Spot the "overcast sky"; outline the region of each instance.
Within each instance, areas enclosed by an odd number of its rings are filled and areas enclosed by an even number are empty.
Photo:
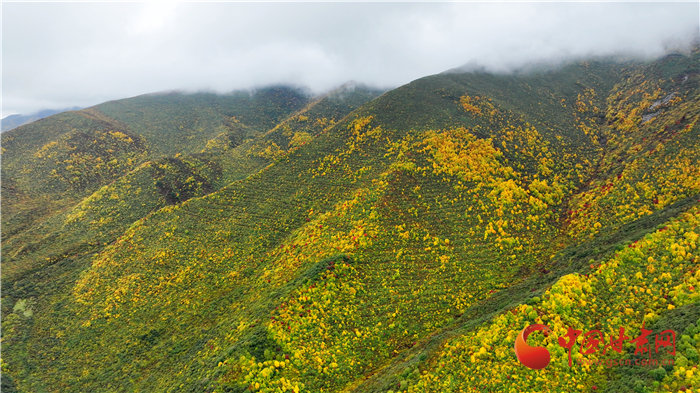
[[[351,80],[383,87],[398,86],[417,78],[466,64],[479,65],[500,73],[530,62],[571,60],[589,56],[617,54],[647,58],[659,57],[669,48],[686,48],[697,34],[700,12],[697,0],[684,3],[443,3],[439,4],[359,3],[173,3],[165,0],[145,3],[2,3],[2,117],[12,113],[30,113],[40,109],[92,105],[108,100],[151,92],[176,89],[225,91],[276,83],[290,83],[307,86],[319,92]]]

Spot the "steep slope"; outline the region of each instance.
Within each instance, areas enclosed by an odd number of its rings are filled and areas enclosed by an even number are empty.
[[[168,205],[181,202],[193,196],[203,195],[221,187],[231,181],[248,175],[268,165],[275,157],[260,157],[250,150],[251,145],[268,139],[270,133],[250,132],[244,135],[236,130],[227,130],[207,143],[203,153],[180,155],[147,161],[72,206],[79,193],[74,191],[71,199],[64,202],[67,207],[61,210],[51,209],[51,203],[57,203],[61,195],[43,195],[41,203],[33,199],[43,210],[36,219],[37,212],[26,209],[26,217],[9,214],[6,207],[14,202],[21,208],[26,208],[16,193],[8,192],[9,186],[3,192],[5,213],[3,217],[3,226],[7,234],[3,244],[3,302],[5,314],[20,299],[29,300],[28,307],[40,312],[47,308],[51,309],[60,303],[81,270],[89,263],[91,256],[112,241],[133,223],[151,212]],[[327,122],[343,116],[356,107],[379,94],[377,90],[359,87],[353,90],[342,88],[318,98],[292,116],[306,115],[315,120],[319,118]],[[239,140],[238,144],[228,144],[225,149],[211,149],[222,136],[227,141]],[[8,223],[12,224],[12,219],[23,225],[16,231],[7,231]],[[28,141],[19,136],[17,142],[29,145]],[[82,149],[86,144],[75,144],[75,149]],[[47,133],[56,128],[47,126]],[[4,178],[4,186],[8,186],[8,179]],[[34,218],[35,222],[27,222],[27,218]],[[91,131],[86,124],[87,133]]]
[[[576,323],[597,323],[612,316],[610,310],[629,301],[627,291],[614,298],[605,297],[596,275],[634,275],[638,265],[626,264],[626,251],[611,257],[617,242],[635,240],[666,221],[673,230],[645,238],[656,260],[683,246],[675,265],[655,265],[672,290],[655,286],[653,291],[686,297],[678,305],[697,302],[687,291],[693,279],[698,184],[692,181],[698,155],[698,77],[695,57],[672,57],[654,64],[589,63],[523,75],[443,74],[424,78],[380,96],[335,124],[310,126],[306,113],[296,114],[258,139],[232,147],[215,143],[208,148],[273,158],[274,163],[213,193],[159,209],[133,224],[93,259],[91,266],[37,313],[31,297],[17,299],[3,337],[10,351],[6,362],[21,391],[303,391],[476,390],[496,382],[471,356],[497,371],[496,362],[504,361],[518,380],[524,372],[515,369],[508,339],[484,338],[485,351],[463,338],[486,337],[494,325],[506,336],[541,318],[552,300],[574,280],[605,305],[586,317],[553,307],[561,319],[577,317]],[[570,214],[591,201],[585,195],[612,176],[617,177],[617,164],[626,167],[631,179],[654,164],[647,187],[662,204],[628,195],[624,202],[650,207],[636,215],[617,216],[614,210],[599,216],[590,241],[582,213]],[[676,133],[657,141],[659,161],[627,146],[643,145],[657,126]],[[662,303],[641,301],[622,323],[651,311],[662,315]],[[577,376],[574,387],[604,383],[602,370],[593,370]],[[584,269],[590,257],[598,268],[584,284],[578,275],[558,276]],[[659,90],[655,99],[636,92],[636,83],[645,82]],[[644,114],[657,112],[654,129],[641,122]],[[521,311],[517,320],[502,322],[510,309]],[[462,371],[471,366],[480,380],[470,380]],[[532,390],[546,390],[543,380],[531,380]],[[532,294],[545,293],[542,299],[527,299]]]
[[[581,129],[601,142],[602,149],[593,176],[573,194],[563,220],[562,234],[570,237],[568,244],[580,244],[555,257],[553,266],[505,292],[507,296],[481,303],[446,329],[434,335],[374,377],[358,385],[355,391],[571,391],[604,389],[608,391],[664,391],[697,385],[697,378],[685,373],[683,367],[697,361],[698,298],[694,288],[697,282],[697,209],[700,172],[698,166],[698,52],[691,58],[672,56],[647,66],[626,68],[622,81],[616,84],[606,102],[606,126],[597,128],[582,121]],[[542,342],[552,354],[564,354],[555,337],[564,337],[568,327],[601,329],[606,334],[614,334],[621,325],[637,335],[642,319],[656,332],[673,327],[684,339],[677,365],[658,369],[621,368],[613,372],[600,354],[589,357],[589,361],[603,360],[599,365],[573,371],[565,364],[557,364],[544,375],[536,375],[519,365],[512,351],[514,337],[522,328],[533,323],[547,323],[555,333]],[[581,114],[602,112],[587,98],[591,92],[578,96],[575,107]],[[632,344],[616,359],[638,359]],[[495,321],[478,326],[472,321],[493,317]],[[691,212],[675,220],[669,218],[690,208]],[[640,235],[658,230],[638,243]],[[611,256],[611,246],[620,251]]]
[[[63,211],[49,210],[45,204],[56,203],[61,192],[51,195],[39,195],[40,205],[48,215],[55,214],[49,219],[26,207],[32,202],[39,203],[28,198],[21,200],[20,193],[5,192],[6,200],[6,210],[3,220],[4,227],[12,227],[14,222],[22,223],[17,232],[5,229],[7,239],[2,246],[6,256],[4,261],[5,278],[14,279],[13,265],[21,265],[25,269],[37,267],[26,260],[50,260],[74,249],[81,249],[81,243],[99,244],[113,239],[133,222],[150,212],[167,205],[182,202],[193,196],[201,196],[257,171],[271,163],[276,156],[260,155],[254,146],[270,143],[274,139],[279,140],[278,127],[268,132],[248,135],[248,139],[238,130],[229,130],[212,138],[201,153],[183,155],[179,153],[176,157],[162,158],[145,162],[120,178],[104,186],[78,204]],[[379,91],[362,87],[351,90],[342,88],[318,98],[283,122],[295,121],[300,117],[311,118],[308,137],[317,134],[337,117],[342,117],[359,105],[378,95]],[[114,152],[105,141],[85,141],[72,143],[69,149],[70,157],[74,157],[73,151],[83,149],[87,146],[98,145],[104,150]],[[26,214],[12,214],[12,209],[17,205],[25,209]],[[92,167],[91,171],[105,178],[105,170]],[[90,171],[85,168],[75,168],[75,172],[83,176]],[[26,217],[45,219],[34,226]],[[10,180],[5,183],[16,184],[15,178],[9,169]],[[74,237],[71,241],[56,241],[68,237]],[[283,143],[281,148],[288,149],[293,147]],[[27,176],[20,176],[20,180],[28,181]],[[55,155],[39,150],[42,155]],[[5,190],[15,190],[15,187],[7,186]],[[43,256],[32,255],[30,249]],[[185,150],[193,148],[187,144]]]
[[[399,391],[475,391],[592,391],[600,388],[610,392],[633,391],[675,391],[684,386],[697,386],[697,377],[685,373],[683,368],[697,363],[698,332],[700,327],[699,298],[693,288],[697,283],[697,232],[700,215],[696,203],[695,207],[611,256],[596,260],[586,274],[574,273],[563,276],[543,293],[529,299],[527,303],[509,307],[484,325],[449,338],[432,351],[432,357],[423,356],[424,362],[415,364],[396,380]],[[609,364],[621,364],[626,359],[646,360],[647,356],[635,355],[635,344],[627,343],[619,354],[609,350],[606,357],[601,351],[583,356],[575,345],[573,353],[574,370],[568,365],[567,350],[558,344],[557,338],[566,336],[568,327],[584,330],[599,329],[608,337],[617,338],[620,326],[625,329],[630,339],[639,335],[642,320],[654,333],[671,328],[677,332],[677,352],[675,366],[638,367],[637,375],[610,377],[613,372],[633,373],[633,367],[611,368]],[[545,323],[553,330],[551,335],[531,340],[537,345],[547,347],[553,360],[544,373],[537,374],[521,365],[513,356],[512,347],[516,335],[531,323]],[[662,359],[675,359],[665,350],[652,357]],[[584,360],[591,363],[588,367],[581,365]],[[640,378],[648,373],[647,381]],[[361,391],[384,391],[388,386],[383,389]]]

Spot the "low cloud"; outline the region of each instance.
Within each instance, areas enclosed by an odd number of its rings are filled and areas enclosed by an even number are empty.
[[[468,64],[503,73],[534,62],[554,63],[594,56],[620,55],[650,60],[672,49],[687,49],[698,36],[699,3],[452,3],[430,4],[364,3],[187,3],[151,2],[143,4],[127,3],[7,3],[3,5],[2,115],[33,112],[39,109],[94,105],[107,100],[164,90],[210,90],[221,92],[276,83],[303,85],[319,92],[351,80],[381,87],[398,86],[417,78]]]

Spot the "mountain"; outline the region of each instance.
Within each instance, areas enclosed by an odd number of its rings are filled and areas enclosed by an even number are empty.
[[[675,54],[653,62],[583,62],[559,68],[504,75],[475,72],[451,72],[425,77],[385,93],[352,84],[316,98],[285,86],[231,95],[151,95],[108,103],[74,113],[54,116],[3,134],[3,389],[22,391],[338,392],[497,391],[664,391],[697,385],[697,375],[687,367],[697,362],[700,329],[697,291],[699,195],[699,51],[687,56]],[[676,364],[666,368],[615,369],[601,365],[570,369],[566,352],[556,341],[571,327],[610,333],[622,326],[634,338],[643,322],[658,331],[671,328],[678,332]],[[553,362],[539,375],[519,364],[511,348],[518,333],[532,323],[548,324],[554,334],[530,339],[550,350]],[[614,359],[634,359],[634,345],[628,343]]]
[[[81,107],[70,107],[72,108],[58,109],[49,109],[41,110],[35,113],[27,115],[15,114],[4,117],[0,123],[0,131],[4,132],[28,123],[54,115],[62,112],[79,110]]]

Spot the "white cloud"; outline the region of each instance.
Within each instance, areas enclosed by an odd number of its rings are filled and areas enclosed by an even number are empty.
[[[544,61],[554,62],[594,55],[622,54],[647,58],[662,55],[670,46],[687,45],[698,35],[698,3],[441,3],[437,4],[359,3],[174,3],[162,1],[143,3],[4,3],[3,8],[3,72],[2,76],[3,116],[12,112],[28,113],[46,107],[84,106],[148,92],[174,89],[227,91],[273,83],[294,83],[320,91],[351,80],[387,87],[393,86],[468,63],[480,65],[494,71],[507,71],[529,62]]]
[[[126,27],[126,32],[132,36],[140,36],[161,31],[169,22],[172,22],[178,3],[167,0],[153,0],[146,3],[142,9],[138,13],[136,17],[129,21]]]

